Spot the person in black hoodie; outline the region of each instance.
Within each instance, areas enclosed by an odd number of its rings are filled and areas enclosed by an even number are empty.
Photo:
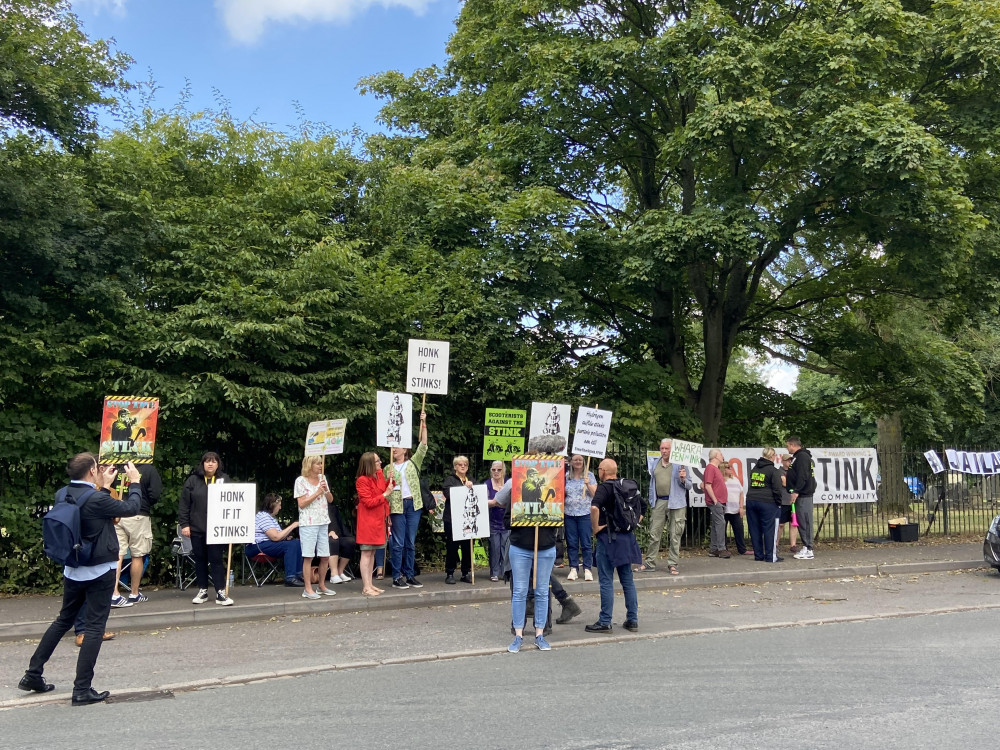
[[[208,600],[208,578],[210,565],[212,582],[216,590],[216,603],[227,607],[235,602],[224,594],[227,586],[225,565],[223,561],[225,545],[207,543],[207,501],[209,484],[228,481],[229,477],[222,470],[221,459],[217,453],[209,451],[203,454],[201,461],[188,477],[183,487],[178,510],[178,524],[182,535],[191,539],[196,575],[199,591],[192,601],[196,604],[201,604]]]
[[[803,447],[801,439],[795,435],[786,440],[786,446],[793,458],[791,466],[787,472],[787,486],[795,509],[801,548],[793,557],[800,559],[814,559],[813,542],[813,518],[814,494],[816,489],[813,460],[810,452]]]
[[[125,501],[114,500],[106,488],[115,480],[118,471],[114,466],[100,468],[96,455],[90,453],[82,453],[73,457],[66,466],[71,482],[64,494],[77,500],[88,494],[79,511],[82,537],[93,544],[89,565],[75,567],[65,566],[63,572],[63,604],[59,615],[46,631],[30,660],[29,665],[18,686],[22,690],[43,693],[55,688],[43,678],[44,667],[61,639],[70,630],[80,609],[87,604],[85,639],[78,656],[72,699],[72,705],[86,705],[103,701],[109,696],[109,692],[96,692],[92,686],[94,669],[101,647],[115,587],[119,550],[113,519],[117,517],[131,517],[139,513],[141,504],[140,474],[131,462],[126,464],[125,470],[131,484]]]
[[[779,529],[782,485],[779,472],[774,465],[775,451],[769,447],[763,449],[762,456],[756,463],[750,473],[745,503],[747,520],[751,537],[755,561],[780,562],[784,559],[777,556]]]

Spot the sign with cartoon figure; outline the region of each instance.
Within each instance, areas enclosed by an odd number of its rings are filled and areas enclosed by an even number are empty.
[[[129,461],[137,464],[144,463],[152,463],[154,451],[159,404],[158,398],[135,396],[108,396],[104,401],[100,439],[99,459],[104,464],[123,464]]]
[[[304,455],[309,456],[337,454],[343,453],[346,424],[346,419],[336,419],[309,423],[307,430]]]
[[[562,448],[556,452],[565,457],[568,444],[571,408],[569,405],[537,402],[533,402],[531,408],[529,439],[538,436],[546,436],[557,435],[563,438]]]
[[[471,489],[464,486],[450,488],[450,506],[453,541],[459,541],[486,537],[490,536],[488,502],[487,490],[485,484],[475,484]]]
[[[377,391],[376,439],[376,445],[382,447],[412,448],[413,418],[413,398],[411,394]]]
[[[516,455],[524,453],[527,428],[527,414],[525,410],[509,409],[487,409],[484,426],[483,459],[489,461],[498,460],[509,461]]]
[[[564,517],[565,487],[565,460],[561,455],[524,455],[513,458],[512,469],[511,526],[562,526]]]

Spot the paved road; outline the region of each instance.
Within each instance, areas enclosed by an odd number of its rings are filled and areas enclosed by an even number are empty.
[[[507,643],[505,606],[494,604],[302,618],[186,629],[122,637],[103,650],[96,685],[119,692],[119,702],[77,710],[61,703],[0,712],[3,746],[60,748],[135,742],[134,726],[147,747],[264,746],[435,747],[697,748],[706,747],[967,747],[992,735],[996,688],[996,623],[1000,589],[995,574],[968,572],[644,593],[642,603],[643,634],[616,642],[586,641],[582,625],[596,615],[596,597],[583,597],[586,618],[555,630],[551,654],[529,649],[516,656],[494,653]],[[425,658],[462,649],[482,650],[483,656],[314,673],[202,690],[180,690],[164,700],[129,702],[129,689],[282,669],[313,670],[320,667],[381,658]],[[4,697],[10,697],[33,643],[0,645]],[[70,682],[75,648],[64,643],[46,674],[63,688]],[[840,618],[876,618],[805,625]]]

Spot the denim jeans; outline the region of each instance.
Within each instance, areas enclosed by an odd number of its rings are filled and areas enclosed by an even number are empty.
[[[525,623],[527,595],[531,580],[531,570],[534,554],[533,550],[510,545],[509,549],[512,579],[512,624],[516,629],[524,627]],[[548,609],[549,579],[554,565],[556,554],[555,547],[538,551],[536,578],[534,614],[534,625],[536,629],[544,628]]]
[[[415,576],[415,541],[422,510],[414,510],[412,498],[405,498],[404,503],[404,513],[390,514],[391,524],[391,562],[393,579],[401,577],[406,578]]]
[[[623,590],[626,608],[626,620],[638,622],[638,603],[631,564],[627,563],[613,568],[610,563],[604,540],[598,534],[596,549],[596,562],[598,570],[601,604],[599,622],[603,625],[611,625],[614,601],[613,576],[616,570]]]
[[[269,556],[283,558],[284,576],[286,580],[302,576],[302,561],[301,546],[298,541],[287,539],[275,542],[270,539],[266,539],[257,544],[246,546],[246,557],[253,557],[258,551]]]
[[[500,531],[491,531],[489,552],[490,572],[491,577],[501,578],[504,573],[504,548],[508,539],[510,534],[510,530],[505,529]]]
[[[590,514],[583,516],[565,516],[564,521],[570,567],[575,569],[582,562],[583,567],[589,570],[592,566],[593,561],[592,550],[592,530]]]

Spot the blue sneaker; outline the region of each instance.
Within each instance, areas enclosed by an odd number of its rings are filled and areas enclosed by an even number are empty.
[[[535,643],[538,649],[542,651],[547,651],[551,650],[551,647],[544,637],[544,635],[537,635],[535,638]]]
[[[518,653],[520,649],[523,642],[522,636],[515,636],[514,640],[511,643],[508,647],[508,652],[513,653]]]

